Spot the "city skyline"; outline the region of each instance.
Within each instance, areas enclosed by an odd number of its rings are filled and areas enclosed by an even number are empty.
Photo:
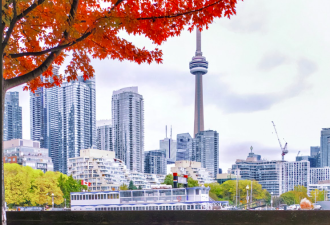
[[[220,166],[225,173],[237,157],[244,159],[252,144],[256,153],[268,159],[281,159],[281,151],[271,124],[272,119],[276,124],[280,138],[288,142],[289,153],[285,156],[286,160],[293,161],[300,150],[302,155],[308,155],[310,146],[319,146],[321,129],[330,127],[330,110],[327,103],[330,92],[327,86],[330,80],[329,74],[330,69],[326,61],[330,47],[327,41],[330,34],[324,23],[329,17],[325,11],[330,2],[324,2],[324,7],[320,9],[308,1],[297,1],[269,3],[255,1],[253,2],[238,2],[237,15],[230,20],[226,19],[215,20],[208,30],[203,30],[203,50],[211,66],[204,82],[204,100],[205,128],[219,131]],[[97,120],[111,119],[111,103],[109,96],[113,90],[131,86],[139,86],[140,92],[145,97],[145,150],[157,149],[159,140],[163,138],[165,124],[173,124],[173,138],[179,133],[193,133],[194,81],[189,73],[187,64],[193,53],[191,49],[195,42],[195,33],[184,32],[180,37],[170,38],[162,47],[164,54],[164,61],[162,65],[140,65],[109,60],[103,61],[92,61],[96,72]],[[23,138],[29,138],[29,92],[23,92],[21,86],[10,91],[19,91],[23,110]],[[133,37],[122,34],[138,46],[145,46],[148,50],[155,46],[146,41],[142,37]],[[286,16],[279,19],[280,12]],[[64,66],[60,70],[63,75]],[[306,13],[311,16],[306,18]]]

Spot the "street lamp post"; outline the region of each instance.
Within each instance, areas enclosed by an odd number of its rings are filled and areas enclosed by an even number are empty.
[[[65,204],[64,208],[66,209],[66,198],[63,200],[65,200]]]
[[[273,192],[271,192],[271,210],[273,206],[273,200],[272,195],[273,197]]]
[[[52,211],[54,208],[54,193],[51,194],[52,198]]]
[[[248,206],[249,202],[249,192],[248,194],[249,190],[249,185],[246,186],[247,194],[246,199],[247,205],[247,209],[249,208],[249,204]]]

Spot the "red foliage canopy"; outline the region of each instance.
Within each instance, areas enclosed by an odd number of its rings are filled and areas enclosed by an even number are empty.
[[[52,75],[52,64],[62,65],[65,58],[70,51],[73,57],[65,71],[67,80],[69,81],[77,78],[77,72],[81,71],[86,80],[94,76],[94,70],[90,63],[90,57],[101,59],[108,58],[132,61],[138,63],[162,62],[162,51],[157,48],[153,50],[139,49],[126,40],[119,37],[119,31],[123,30],[130,34],[137,35],[143,35],[159,45],[169,37],[178,36],[186,26],[191,32],[196,26],[200,29],[209,25],[215,18],[224,16],[230,18],[235,12],[237,0],[102,0],[2,0],[2,21],[1,28],[4,32],[1,53],[3,57],[4,72],[3,72],[5,91],[20,84],[27,83],[26,89],[35,90],[39,87],[51,87],[55,85],[60,85],[63,79]],[[41,73],[46,78],[53,78],[51,82],[42,82],[40,78]]]

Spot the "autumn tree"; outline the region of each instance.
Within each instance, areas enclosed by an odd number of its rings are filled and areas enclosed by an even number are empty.
[[[215,18],[228,17],[236,13],[235,8],[238,0],[147,0],[143,1],[132,0],[2,0],[0,35],[2,39],[0,53],[2,57],[0,69],[2,76],[0,80],[2,113],[5,91],[25,83],[25,90],[35,91],[39,87],[47,88],[60,85],[64,80],[62,75],[54,76],[52,72],[52,64],[61,66],[68,55],[73,56],[70,62],[66,67],[65,72],[67,81],[75,80],[79,71],[83,74],[84,79],[88,79],[94,76],[94,71],[90,58],[127,60],[138,63],[162,63],[162,51],[157,48],[150,50],[143,48],[138,48],[131,43],[119,36],[119,31],[123,31],[133,35],[142,35],[151,40],[159,46],[170,37],[179,35],[185,27],[191,32],[197,26],[199,30],[210,25]],[[2,192],[2,206],[4,210],[4,192]],[[1,139],[2,135],[3,120],[1,116]],[[2,173],[2,186],[3,184],[3,171]],[[42,74],[44,79],[39,78]]]

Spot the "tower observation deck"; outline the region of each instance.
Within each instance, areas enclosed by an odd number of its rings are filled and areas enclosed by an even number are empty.
[[[195,105],[194,126],[194,136],[199,132],[204,130],[204,123],[203,102],[203,81],[202,76],[206,74],[208,70],[208,63],[205,58],[202,54],[201,49],[201,34],[200,30],[196,27],[196,50],[195,55],[192,59],[192,60],[189,64],[191,74],[195,75]]]

